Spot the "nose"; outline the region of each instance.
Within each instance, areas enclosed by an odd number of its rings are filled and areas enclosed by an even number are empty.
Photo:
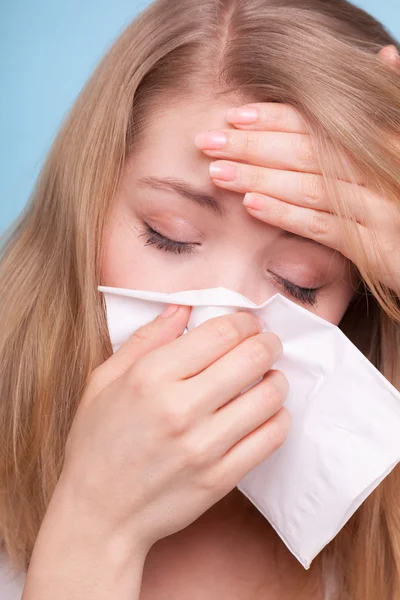
[[[250,264],[239,260],[236,256],[236,260],[232,260],[218,261],[218,265],[216,265],[209,271],[209,275],[206,287],[225,287],[242,295],[259,306],[260,305],[274,295],[278,291],[268,281],[261,269],[260,265]]]

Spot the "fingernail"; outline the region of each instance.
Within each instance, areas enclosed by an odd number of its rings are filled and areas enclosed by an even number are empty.
[[[225,181],[233,181],[236,179],[237,171],[235,166],[231,164],[227,163],[217,163],[219,164],[214,163],[210,163],[209,168],[209,172],[211,177]]]
[[[244,198],[243,203],[244,206],[255,210],[259,210],[263,208],[264,204],[260,197],[255,195],[255,194],[250,193],[246,193]]]
[[[221,132],[201,132],[195,136],[194,142],[196,147],[200,149],[210,149],[210,150],[223,148],[227,144],[227,139],[226,135]]]
[[[163,318],[166,318],[172,315],[178,311],[179,305],[175,305],[171,304],[173,305],[168,305],[166,309],[162,312],[160,316]]]
[[[258,116],[258,113],[256,109],[248,107],[241,108],[232,108],[227,111],[227,121],[240,124],[250,124],[256,121]]]

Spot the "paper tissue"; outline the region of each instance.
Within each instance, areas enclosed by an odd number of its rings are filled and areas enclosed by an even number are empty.
[[[336,535],[366,498],[400,461],[400,394],[348,339],[340,329],[279,294],[258,306],[240,294],[223,287],[167,293],[98,286],[105,297],[110,338],[115,352],[136,329],[152,320],[165,309],[165,303],[191,305],[192,309],[186,332],[212,317],[246,309],[263,318],[266,331],[274,331],[283,342],[283,354],[273,367],[283,371],[291,385],[286,405],[292,416],[292,427],[287,439],[279,450],[246,475],[237,486],[267,519],[302,565],[307,569],[315,557]]]

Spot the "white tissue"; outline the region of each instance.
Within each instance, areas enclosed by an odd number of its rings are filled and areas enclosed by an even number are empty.
[[[139,327],[151,321],[164,310],[166,302],[193,306],[186,332],[212,317],[245,309],[264,318],[265,330],[276,332],[283,344],[283,354],[273,367],[283,371],[289,381],[290,391],[285,405],[292,415],[292,426],[288,437],[280,449],[245,476],[236,486],[258,509],[277,532],[289,549],[305,568],[309,568],[313,559],[336,535],[366,498],[390,472],[400,460],[400,394],[348,339],[337,327],[278,294],[258,306],[240,294],[223,287],[170,293],[165,293],[98,286],[105,295],[109,333],[114,352]]]

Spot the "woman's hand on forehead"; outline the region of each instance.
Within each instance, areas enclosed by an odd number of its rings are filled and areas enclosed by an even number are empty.
[[[195,136],[195,145],[208,155],[220,159],[210,163],[210,175],[216,186],[244,194],[243,205],[251,215],[264,222],[325,245],[340,252],[357,266],[359,258],[347,244],[338,217],[333,210],[313,148],[311,137],[301,116],[293,106],[280,103],[256,103],[227,110],[227,121],[237,129],[211,130],[201,132]],[[341,173],[336,183],[346,201],[350,226],[355,227],[367,256],[369,266],[378,280],[394,290],[399,289],[400,253],[398,242],[400,232],[400,211],[398,207],[367,187],[360,176],[356,182],[348,181]],[[398,65],[390,51],[386,56],[382,49],[382,59],[393,67]],[[378,253],[374,242],[376,230],[381,248]]]

